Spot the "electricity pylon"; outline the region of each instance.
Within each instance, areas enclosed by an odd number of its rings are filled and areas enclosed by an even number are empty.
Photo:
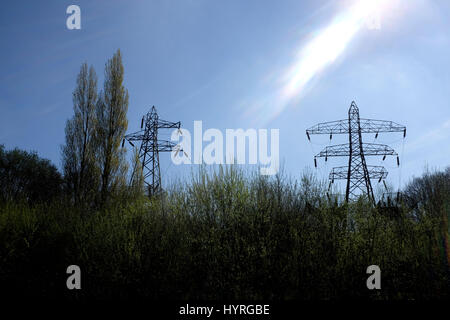
[[[143,116],[141,123],[141,130],[137,132],[126,135],[125,136],[122,143],[122,148],[126,139],[134,148],[133,142],[140,141],[139,156],[142,166],[144,181],[147,186],[150,196],[158,194],[161,190],[161,177],[159,156],[159,152],[170,152],[176,149],[176,143],[166,140],[158,140],[158,129],[176,129],[180,130],[181,122],[172,122],[159,119],[155,106],[153,106],[150,112]],[[136,173],[133,171],[131,178],[130,185]]]
[[[322,157],[327,161],[329,157],[348,157],[348,166],[337,167],[333,168],[329,175],[330,182],[329,187],[330,188],[335,179],[347,179],[346,193],[345,197],[346,201],[355,200],[361,193],[366,194],[373,203],[375,201],[371,183],[371,179],[378,179],[378,182],[384,181],[388,174],[387,170],[382,166],[371,166],[366,164],[366,156],[383,156],[384,161],[388,155],[397,156],[397,165],[400,165],[398,154],[393,149],[386,145],[370,143],[363,143],[362,136],[363,133],[375,133],[375,138],[377,138],[379,133],[386,132],[403,132],[403,137],[406,137],[406,127],[391,121],[367,119],[361,119],[359,116],[359,109],[353,100],[348,112],[348,119],[328,122],[318,124],[306,130],[308,141],[311,134],[329,134],[331,140],[333,134],[348,134],[349,139],[349,143],[336,145],[327,147],[314,157],[315,168],[317,165],[317,158]]]

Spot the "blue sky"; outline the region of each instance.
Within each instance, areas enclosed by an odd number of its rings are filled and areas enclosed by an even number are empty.
[[[395,186],[421,174],[426,166],[441,169],[450,164],[450,93],[450,2],[445,0],[393,0],[380,12],[380,29],[360,28],[345,44],[331,62],[318,69],[303,87],[297,88],[287,101],[280,101],[279,92],[283,89],[286,73],[296,65],[298,74],[304,74],[304,66],[298,63],[302,52],[333,23],[342,20],[357,1],[304,1],[208,0],[148,1],[10,1],[3,4],[0,13],[0,33],[2,41],[0,83],[0,143],[7,147],[34,150],[60,167],[60,146],[64,141],[65,120],[72,116],[72,93],[80,66],[85,61],[96,69],[102,87],[104,63],[119,47],[122,51],[125,70],[125,83],[130,95],[128,116],[130,132],[137,130],[142,116],[155,104],[162,118],[182,122],[183,127],[192,130],[194,120],[203,120],[203,128],[280,128],[280,158],[287,172],[297,177],[305,167],[313,165],[313,155],[329,144],[328,137],[313,137],[312,144],[306,139],[305,129],[319,122],[346,118],[350,102],[355,99],[363,118],[391,120],[407,126],[408,134],[404,143],[400,133],[381,135],[377,142],[389,144],[400,153],[402,166],[396,169],[395,158],[383,163],[390,172],[388,181]],[[81,30],[67,30],[66,25],[66,7],[75,3],[81,7]],[[161,157],[161,170],[169,178],[185,174],[186,168],[175,168],[167,154]],[[318,173],[324,178],[333,165],[343,165],[339,159],[319,164]],[[336,48],[326,46],[312,55],[318,56]],[[377,158],[370,158],[367,163],[376,165],[382,162]],[[346,142],[345,137],[336,137],[332,143]],[[330,41],[340,46],[339,37]],[[373,142],[373,136],[367,136],[365,142]]]

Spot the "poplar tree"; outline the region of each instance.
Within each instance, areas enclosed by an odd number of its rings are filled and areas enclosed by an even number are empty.
[[[97,126],[96,127],[96,140],[98,144],[97,159],[98,167],[101,173],[101,199],[103,204],[108,201],[111,195],[119,191],[126,186],[126,177],[128,168],[125,157],[125,150],[120,146],[127,129],[128,121],[126,116],[128,108],[128,92],[123,85],[124,71],[120,49],[110,58],[105,66],[105,78],[103,91],[99,94],[99,98],[96,107]]]
[[[96,119],[95,114],[95,107],[97,99],[97,77],[94,68],[91,66],[88,71],[87,63],[83,63],[77,76],[76,87],[73,93],[73,108],[74,114],[72,118],[67,121],[65,131],[65,144],[62,148],[62,158],[65,181],[71,195],[73,199],[76,203],[93,201],[97,190],[98,173],[95,162],[95,151],[96,147],[95,136]]]

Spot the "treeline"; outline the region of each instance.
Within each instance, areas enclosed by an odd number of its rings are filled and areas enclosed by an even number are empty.
[[[127,201],[112,200],[112,206],[86,210],[59,202],[32,205],[8,202],[0,204],[0,286],[10,295],[84,300],[117,298],[124,299],[186,299],[190,300],[249,299],[445,299],[450,299],[450,278],[448,242],[448,220],[450,201],[450,171],[430,173],[414,180],[405,191],[413,200],[417,191],[422,195],[411,207],[406,203],[390,208],[373,206],[363,198],[352,204],[339,204],[328,201],[325,188],[311,175],[304,175],[299,182],[281,175],[270,178],[245,173],[229,167],[208,173],[201,171],[188,182],[175,184],[163,197],[149,199],[145,197]],[[80,266],[82,273],[82,289],[69,291],[66,287],[66,267],[73,264]],[[381,268],[381,290],[368,291],[366,268],[373,263]]]
[[[73,96],[73,117],[66,122],[65,143],[62,147],[62,174],[53,164],[35,154],[17,149],[7,150],[0,144],[0,287],[12,297],[19,296],[77,299],[137,298],[206,300],[233,299],[450,299],[449,217],[450,213],[450,167],[444,171],[428,172],[412,181],[403,191],[402,200],[390,206],[373,205],[363,197],[353,203],[337,203],[327,198],[326,185],[307,172],[299,180],[280,174],[272,177],[241,171],[229,165],[209,172],[203,168],[189,180],[175,184],[160,195],[150,198],[144,196],[143,181],[136,150],[132,163],[136,173],[130,186],[127,164],[121,142],[127,129],[128,92],[123,85],[124,72],[120,50],[106,63],[103,89],[98,90],[96,72],[85,64],[81,66]],[[381,267],[382,289],[373,291],[366,289],[367,267],[374,264]],[[66,286],[68,265],[79,265],[82,273],[82,290],[68,290]]]

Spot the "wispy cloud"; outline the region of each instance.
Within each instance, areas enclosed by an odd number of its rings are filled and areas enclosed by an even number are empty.
[[[408,152],[413,152],[427,147],[428,146],[433,145],[444,140],[448,140],[450,137],[450,118],[445,121],[438,127],[427,132],[422,135],[408,144]]]

